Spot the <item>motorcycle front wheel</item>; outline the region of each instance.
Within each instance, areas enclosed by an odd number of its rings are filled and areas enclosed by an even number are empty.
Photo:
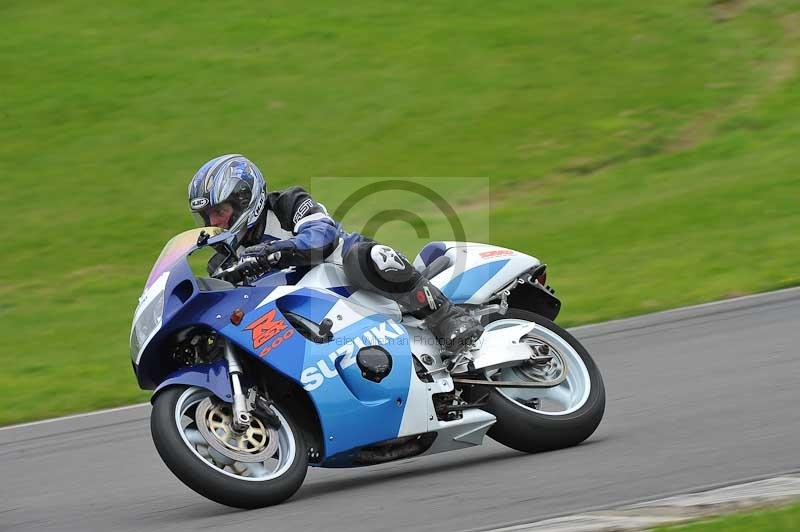
[[[300,428],[286,411],[274,404],[272,408],[280,422],[280,426],[275,428],[254,414],[250,427],[240,434],[233,430],[231,405],[219,400],[208,390],[198,387],[174,386],[161,391],[154,400],[151,415],[151,432],[157,451],[168,468],[188,487],[207,498],[224,505],[242,508],[256,508],[277,504],[287,499],[299,489],[306,475],[308,464],[308,454]]]
[[[496,387],[489,388],[486,409],[497,417],[497,421],[488,432],[489,436],[507,446],[523,452],[540,452],[577,445],[593,433],[602,419],[605,407],[605,389],[599,369],[585,348],[568,332],[551,321],[537,314],[519,309],[510,309],[503,315],[491,315],[484,319],[486,329],[498,328],[534,322],[536,326],[522,341],[531,347],[532,359],[520,365],[487,371],[483,376],[488,380],[519,383],[532,383],[545,386],[532,388]]]

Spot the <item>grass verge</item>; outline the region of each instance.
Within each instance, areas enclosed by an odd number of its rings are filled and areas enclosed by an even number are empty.
[[[654,532],[766,532],[794,532],[800,529],[800,502],[780,508],[766,508],[754,512],[730,515],[686,524],[657,528]]]
[[[333,8],[324,2],[228,2],[223,10],[216,2],[139,1],[118,0],[90,7],[78,0],[10,4],[2,8],[0,169],[9,228],[5,235],[0,287],[2,424],[141,401],[148,396],[135,387],[126,347],[131,315],[149,268],[166,239],[190,225],[185,202],[185,183],[202,162],[222,152],[244,152],[260,164],[274,189],[318,176],[485,176],[488,184],[483,190],[452,190],[449,198],[473,235],[536,255],[551,265],[551,280],[564,302],[562,324],[573,325],[800,284],[800,159],[796,156],[800,125],[800,26],[793,0],[740,2],[731,10],[719,2],[675,0],[667,4],[614,0],[599,2],[436,2],[380,5],[360,0]],[[416,236],[405,226],[387,223],[376,235],[413,255]],[[443,220],[421,210],[436,239]],[[313,191],[323,203],[336,190]]]

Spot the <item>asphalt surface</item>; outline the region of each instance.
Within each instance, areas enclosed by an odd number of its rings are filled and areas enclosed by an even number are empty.
[[[109,531],[134,530],[268,530],[383,531],[387,530],[444,531],[484,530],[710,486],[800,469],[800,320],[800,288],[764,295],[574,329],[598,362],[606,381],[608,399],[605,419],[590,440],[575,448],[534,455],[519,454],[487,439],[483,447],[352,470],[311,470],[302,489],[281,506],[251,511],[233,510],[208,501],[183,486],[161,463],[149,436],[149,406],[0,430],[0,530]]]

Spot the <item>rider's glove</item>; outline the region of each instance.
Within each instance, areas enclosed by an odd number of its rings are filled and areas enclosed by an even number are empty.
[[[281,251],[269,242],[247,247],[242,251],[241,260],[249,258],[255,259],[260,267],[266,270],[278,264],[281,258]]]

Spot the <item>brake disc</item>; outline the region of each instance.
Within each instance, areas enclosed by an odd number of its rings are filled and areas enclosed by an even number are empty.
[[[239,433],[233,430],[233,418],[232,409],[230,404],[217,401],[212,401],[211,397],[206,397],[197,407],[195,414],[195,419],[198,429],[209,446],[224,456],[236,461],[246,463],[263,462],[274,456],[279,447],[277,430],[265,425],[257,416],[252,416],[250,426],[243,432]]]
[[[560,353],[553,347],[537,339],[529,338],[524,338],[523,342],[529,345],[533,352],[532,359],[511,369],[518,375],[531,381],[538,382],[546,386],[556,386],[565,380],[567,376],[567,367]]]

